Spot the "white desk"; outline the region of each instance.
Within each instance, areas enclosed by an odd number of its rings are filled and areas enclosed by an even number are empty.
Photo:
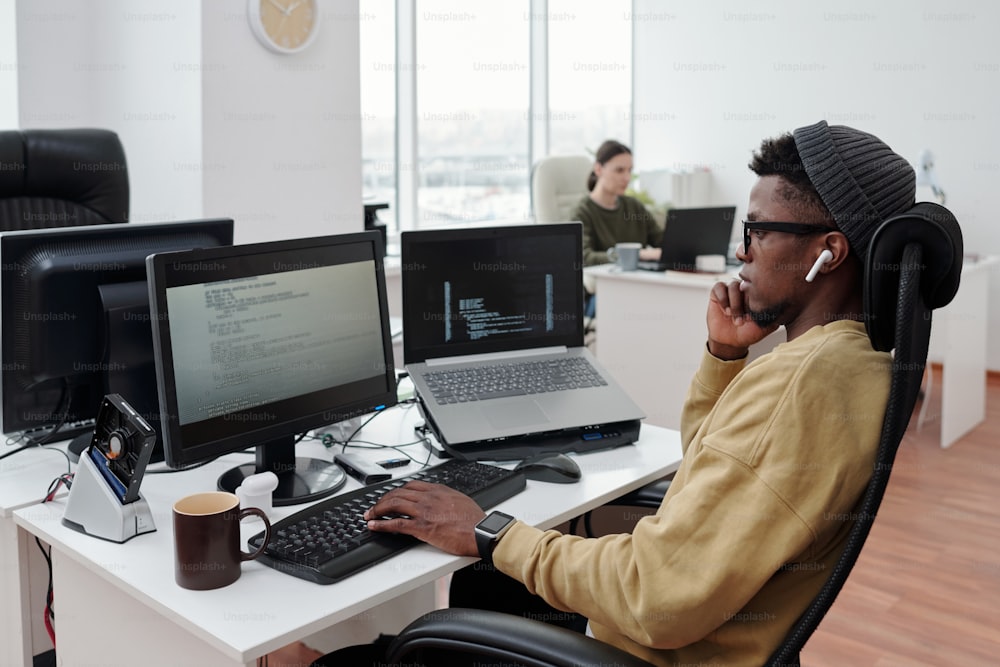
[[[47,568],[33,539],[16,527],[13,516],[15,510],[37,503],[43,499],[52,480],[67,471],[67,460],[56,446],[25,450],[0,461],[0,665],[32,665],[32,656],[52,648],[42,622],[42,613],[47,582]],[[13,451],[14,447],[2,447],[0,454]]]
[[[61,664],[135,665],[140,664],[173,666],[180,664],[248,665],[262,655],[328,627],[367,614],[378,605],[432,585],[435,580],[475,560],[447,555],[423,544],[338,583],[325,587],[287,576],[256,562],[245,563],[242,577],[232,585],[214,591],[189,591],[174,584],[171,505],[179,497],[197,491],[214,489],[216,476],[228,466],[248,460],[246,455],[233,455],[208,466],[178,474],[146,476],[141,489],[153,512],[157,530],[120,545],[80,534],[61,525],[64,501],[35,505],[13,512],[19,529],[40,536],[52,545],[55,595],[58,606],[56,633]],[[584,474],[580,484],[558,485],[529,481],[527,490],[498,506],[503,510],[539,527],[552,527],[675,470],[681,457],[678,433],[645,425],[638,444],[576,457]],[[379,427],[379,435],[362,434],[373,439],[392,431],[397,434],[396,442],[409,442],[416,413],[412,410],[403,415],[386,413],[371,423]],[[114,636],[128,641],[109,641],[95,654],[94,636]],[[273,518],[287,515],[294,508],[276,508]],[[252,521],[247,522],[247,535],[257,530]],[[411,463],[400,475],[417,470]]]
[[[707,338],[706,316],[709,293],[716,281],[729,279],[729,275],[642,271],[622,272],[612,265],[587,267],[586,273],[594,279],[597,314],[596,356],[644,411],[647,423],[678,430],[683,403],[690,383],[699,366]],[[780,329],[750,348],[751,359],[765,353],[784,340],[784,330]]]
[[[928,360],[942,364],[941,401],[941,447],[948,447],[970,430],[985,420],[986,400],[987,332],[989,321],[989,289],[991,273],[1000,263],[999,257],[986,257],[974,262],[968,258],[964,261],[959,289],[951,303],[933,313]],[[922,426],[927,414],[922,409],[917,424]],[[926,398],[935,390],[932,386],[925,386]]]

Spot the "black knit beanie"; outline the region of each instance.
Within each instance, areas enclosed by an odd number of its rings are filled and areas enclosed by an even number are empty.
[[[838,227],[848,239],[852,249],[859,257],[864,258],[872,235],[881,222],[912,207],[915,201],[915,173],[911,165],[876,136],[845,126],[828,126],[824,120],[815,124],[794,130],[793,138],[808,177],[833,216]]]

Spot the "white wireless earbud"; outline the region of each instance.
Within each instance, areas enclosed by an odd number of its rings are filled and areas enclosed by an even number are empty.
[[[833,253],[828,249],[824,249],[811,268],[805,278],[806,282],[812,282],[823,265],[833,259]]]

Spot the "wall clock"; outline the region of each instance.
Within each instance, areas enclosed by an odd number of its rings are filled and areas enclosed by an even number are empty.
[[[252,31],[261,43],[276,53],[289,54],[300,52],[309,46],[318,34],[320,16],[316,0],[248,0],[248,17]]]

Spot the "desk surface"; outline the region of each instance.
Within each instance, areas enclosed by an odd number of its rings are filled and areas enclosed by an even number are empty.
[[[70,471],[69,465],[65,455],[66,443],[56,445],[32,448],[17,453],[0,461],[0,518],[10,517],[13,511],[25,506],[37,503],[45,497],[50,482],[60,475]],[[0,449],[0,455],[13,451],[14,447]]]
[[[107,584],[211,646],[229,661],[245,663],[435,580],[475,560],[447,555],[423,544],[338,583],[322,586],[294,578],[254,562],[245,563],[241,579],[226,588],[210,591],[188,591],[174,583],[171,506],[175,500],[190,493],[214,489],[218,474],[232,465],[248,461],[245,455],[230,455],[210,465],[181,473],[146,476],[141,489],[152,511],[157,531],[117,545],[70,530],[61,524],[64,500],[22,508],[13,514],[17,525],[49,542],[60,557],[72,561],[64,567],[78,576],[91,573]],[[500,508],[535,526],[549,528],[675,470],[682,455],[677,432],[644,425],[638,444],[576,457],[584,474],[580,484],[558,485],[529,481],[527,491],[501,504]],[[363,438],[380,442],[410,442],[417,411],[397,408],[381,416],[362,432]],[[88,618],[74,618],[75,624],[95,623],[97,628],[109,618],[100,607],[102,600],[95,600]],[[319,449],[328,459],[332,454],[314,442],[302,453],[316,455]],[[259,530],[258,522],[246,521],[244,538]],[[298,508],[276,508],[271,518],[280,518]],[[116,620],[128,616],[122,609],[106,610]],[[426,450],[418,444],[412,454],[426,457]],[[411,464],[400,475],[415,472],[418,466]],[[126,629],[125,636],[132,636],[140,627]],[[348,489],[358,485],[350,479]]]

